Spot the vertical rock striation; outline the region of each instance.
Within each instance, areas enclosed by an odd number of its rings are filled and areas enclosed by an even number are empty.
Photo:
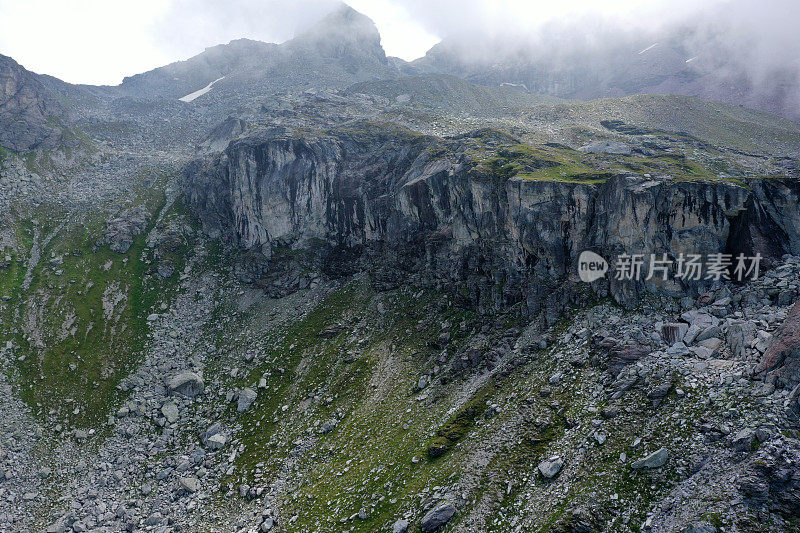
[[[800,253],[800,187],[789,179],[751,179],[746,185],[719,181],[662,181],[616,176],[602,183],[534,180],[521,177],[500,177],[480,172],[467,137],[448,139],[421,136],[388,127],[372,125],[364,129],[341,130],[297,138],[279,131],[235,141],[219,156],[194,162],[185,169],[185,194],[207,233],[234,245],[269,255],[275,247],[308,248],[311,243],[323,243],[330,261],[353,263],[353,268],[367,268],[377,280],[390,282],[410,273],[429,283],[465,283],[469,290],[459,292],[466,298],[492,308],[520,303],[533,312],[564,294],[556,288],[576,282],[578,255],[588,248],[612,260],[619,254],[665,254],[673,260],[682,253],[762,253],[766,263],[786,253]],[[691,283],[675,280],[615,281],[612,272],[595,284],[595,290],[610,294],[620,302],[632,302],[645,290],[681,295],[703,290],[710,282]]]

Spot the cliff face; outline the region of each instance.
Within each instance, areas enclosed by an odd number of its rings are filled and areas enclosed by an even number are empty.
[[[57,118],[63,114],[61,107],[37,78],[35,74],[28,71],[10,58],[0,55],[0,145],[18,152],[23,152],[38,148],[46,149],[55,147],[61,139],[61,129],[54,126]]]
[[[232,142],[223,155],[191,164],[185,171],[185,194],[208,234],[245,248],[260,250],[268,257],[276,246],[306,247],[320,243],[340,261],[351,261],[355,268],[369,269],[377,279],[389,283],[411,273],[430,283],[464,284],[468,290],[459,293],[483,307],[495,308],[520,302],[533,312],[565,294],[555,289],[577,281],[577,260],[582,250],[593,250],[612,262],[618,254],[667,254],[673,259],[682,253],[762,253],[766,264],[785,253],[800,254],[800,188],[793,180],[767,179],[749,180],[745,186],[728,182],[686,181],[660,181],[617,176],[601,182],[541,181],[516,177],[504,178],[479,172],[468,138],[445,140],[395,132],[338,132],[311,138],[290,138],[279,133]],[[679,295],[703,290],[709,283],[613,281],[613,272],[595,284],[595,290],[632,303],[644,289]]]

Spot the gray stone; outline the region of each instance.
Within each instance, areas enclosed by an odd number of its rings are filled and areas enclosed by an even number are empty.
[[[178,393],[188,397],[194,397],[203,392],[204,384],[202,377],[196,373],[187,371],[178,374],[172,377],[168,382],[168,387],[171,392]]]
[[[243,412],[248,410],[256,399],[257,398],[257,394],[253,389],[249,388],[245,388],[240,391],[238,396],[237,411],[239,412]]]
[[[173,423],[177,421],[179,417],[179,412],[178,408],[176,404],[172,402],[168,402],[162,406],[161,411],[168,423]]]
[[[731,447],[735,450],[741,452],[746,452],[751,451],[754,442],[756,438],[756,431],[750,428],[745,428],[734,435],[731,439]]]
[[[635,462],[631,465],[633,469],[654,469],[663,466],[666,462],[669,456],[669,452],[666,448],[662,448]]]
[[[684,337],[689,328],[688,324],[682,323],[666,323],[662,325],[662,337],[667,344],[671,345],[684,340]]]
[[[200,481],[195,477],[180,477],[178,481],[181,489],[187,492],[192,493],[197,492],[200,488]]]
[[[392,527],[392,533],[406,533],[410,525],[408,520],[403,519],[399,519],[395,521]]]
[[[421,528],[422,532],[427,533],[435,531],[442,527],[455,515],[456,509],[452,503],[447,502],[440,503],[423,516],[421,523]]]
[[[559,456],[553,456],[539,463],[538,469],[542,476],[548,479],[555,477],[561,470],[564,464],[563,459]]]
[[[227,443],[227,437],[221,433],[217,433],[208,438],[206,442],[208,448],[214,450],[218,450],[224,447]]]

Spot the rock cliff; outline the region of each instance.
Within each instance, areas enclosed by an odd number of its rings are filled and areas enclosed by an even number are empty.
[[[372,124],[359,129],[345,129],[299,138],[277,131],[232,142],[222,155],[190,164],[185,171],[185,194],[208,234],[269,257],[276,247],[306,248],[313,243],[341,261],[343,250],[356,268],[370,269],[377,279],[400,279],[399,274],[421,274],[423,280],[467,284],[469,297],[483,307],[496,308],[521,302],[533,313],[554,297],[553,288],[577,281],[577,259],[583,250],[592,250],[612,261],[618,254],[666,254],[673,260],[683,253],[762,254],[766,266],[785,253],[800,253],[799,185],[792,179],[755,179],[744,182],[655,180],[614,175],[595,180],[538,180],[491,170],[476,154],[476,143],[490,146],[490,150],[502,152],[512,140],[497,133],[478,132],[446,140]],[[633,302],[644,289],[680,295],[707,289],[710,282],[616,281],[611,273],[594,287],[622,302]],[[535,159],[527,164],[548,165],[549,161]]]
[[[23,152],[38,148],[47,149],[55,147],[61,139],[63,131],[57,126],[58,118],[63,114],[63,110],[38,79],[36,75],[28,71],[11,58],[0,55],[0,145],[17,152]]]

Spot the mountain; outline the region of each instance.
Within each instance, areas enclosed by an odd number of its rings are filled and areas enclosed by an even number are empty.
[[[445,43],[414,64],[386,57],[372,21],[344,7],[282,45],[240,39],[108,87],[75,86],[0,60],[0,522],[0,531],[192,531],[464,533],[497,531],[703,533],[800,531],[800,348],[800,123],[764,111],[683,95],[625,94],[689,76],[680,69],[686,49],[627,38],[583,56],[560,43],[532,48],[486,47],[480,61],[464,59]],[[600,87],[606,98],[571,100],[532,90],[591,98]]]
[[[546,29],[537,36],[510,34],[499,36],[475,34],[451,37],[434,46],[425,56],[401,67],[405,74],[443,73],[455,75],[476,83],[493,86],[508,84],[532,93],[553,95],[561,98],[585,100],[641,94],[677,94],[741,105],[783,116],[796,121],[800,119],[800,82],[795,65],[791,61],[766,73],[757,72],[754,64],[760,60],[745,55],[747,44],[731,37],[721,42],[714,39],[701,20],[696,25],[672,26],[657,32],[632,32],[622,28],[598,30],[597,34],[585,35],[571,26]]]
[[[389,66],[380,42],[380,36],[373,21],[345,5],[308,29],[289,41],[278,45],[245,39],[236,40],[226,45],[215,46],[188,60],[171,64],[145,73],[125,78],[119,88],[121,94],[136,97],[181,98],[213,84],[213,90],[200,103],[210,99],[238,99],[288,90],[304,90],[308,88],[341,88],[359,81],[388,77]]]

